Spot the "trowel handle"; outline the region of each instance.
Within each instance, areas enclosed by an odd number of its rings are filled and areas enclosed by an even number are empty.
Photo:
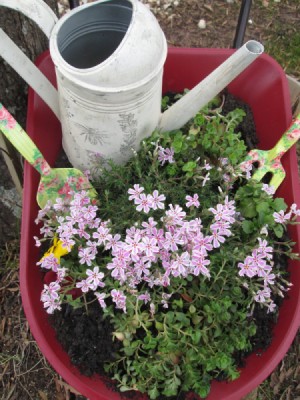
[[[57,91],[44,75],[40,71],[9,37],[1,28],[0,31],[0,55],[27,83],[45,102],[55,114],[59,120],[60,116]],[[52,30],[58,19],[49,6],[43,0],[0,0],[0,6],[4,6],[21,12],[35,22],[49,38]]]
[[[0,130],[6,137],[10,142],[27,161],[42,175],[46,175],[51,172],[51,168],[42,155],[39,150],[31,139],[28,135],[1,103],[0,104]]]
[[[300,138],[300,114],[298,114],[295,119],[290,126],[285,132],[280,139],[272,149],[268,152],[269,154],[269,159],[281,158],[283,154],[285,154]]]

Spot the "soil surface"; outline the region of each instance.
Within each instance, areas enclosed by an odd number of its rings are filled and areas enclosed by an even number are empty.
[[[31,334],[22,309],[19,291],[18,272],[18,265],[20,198],[11,181],[5,163],[0,159],[0,197],[2,201],[0,209],[0,400],[84,400],[84,398],[66,383],[53,370],[42,356]],[[143,0],[143,3],[148,4],[158,19],[166,35],[169,46],[203,47],[226,48],[233,47],[241,1],[232,0]],[[254,39],[261,41],[270,51],[284,40],[291,44],[300,28],[300,4],[298,0],[254,0],[248,20],[245,36],[245,40]],[[261,400],[300,400],[300,342],[298,334],[286,356],[277,368],[252,397]],[[289,54],[282,65],[288,74],[300,79],[299,59],[294,68],[287,47],[283,51]],[[62,14],[67,11],[68,0],[58,0],[59,9]]]

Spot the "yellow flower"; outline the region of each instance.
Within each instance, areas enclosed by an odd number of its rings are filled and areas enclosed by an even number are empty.
[[[61,257],[69,253],[68,249],[62,245],[63,243],[61,240],[56,237],[54,237],[53,241],[53,245],[45,252],[42,258],[42,259],[52,254],[55,256],[59,264]]]

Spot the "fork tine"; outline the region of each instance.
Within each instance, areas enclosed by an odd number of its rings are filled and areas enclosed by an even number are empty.
[[[270,179],[269,185],[274,187],[275,191],[276,191],[281,184],[285,178],[286,174],[283,168],[281,169],[282,168],[271,171],[273,172],[273,175],[271,181]]]
[[[258,181],[261,181],[268,172],[273,172],[272,170],[266,167],[260,167],[251,175],[251,179]]]

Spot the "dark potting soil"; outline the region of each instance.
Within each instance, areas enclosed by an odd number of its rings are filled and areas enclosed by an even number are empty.
[[[251,109],[248,104],[239,99],[228,92],[228,91],[224,92],[225,98],[224,104],[222,108],[222,114],[226,115],[230,112],[238,108],[242,109],[246,114],[241,123],[237,126],[236,131],[241,133],[242,138],[247,146],[248,150],[250,150],[257,147],[259,141],[256,133],[256,129],[253,114]]]
[[[112,340],[113,327],[108,319],[104,319],[98,302],[92,294],[85,296],[88,303],[88,314],[85,308],[74,308],[67,304],[62,304],[62,310],[50,317],[52,325],[56,331],[58,341],[60,342],[68,354],[73,364],[77,366],[83,375],[90,376],[96,373],[102,374],[104,372],[103,367],[103,363],[115,360],[116,353],[119,349],[119,342]]]
[[[58,340],[68,354],[72,363],[77,366],[83,375],[90,376],[96,373],[103,375],[103,363],[114,360],[119,347],[118,341],[113,341],[112,338],[113,327],[108,320],[103,318],[103,314],[97,300],[88,305],[88,315],[85,308],[74,309],[69,305],[63,305],[60,312],[56,312],[51,318],[51,323],[56,331]],[[223,114],[227,114],[237,108],[243,109],[246,113],[244,120],[238,127],[237,131],[240,131],[243,138],[249,150],[257,147],[258,142],[253,115],[249,106],[239,99],[227,92],[225,94],[225,102],[223,108]],[[252,339],[253,347],[252,351],[260,352],[267,348],[272,339],[272,328],[275,322],[274,317],[271,313],[267,314],[259,305],[255,307],[252,317],[256,321],[257,331],[255,335]],[[192,393],[185,393],[181,392],[176,396],[170,397],[160,396],[157,400],[195,400],[200,398]],[[244,352],[240,352],[235,355],[237,366],[242,367],[245,363],[245,358],[248,354]],[[121,393],[121,396],[125,399],[139,399],[139,394],[134,391]],[[108,378],[103,377],[108,387],[113,391],[118,391],[117,386]],[[283,258],[275,260],[281,265],[282,269],[286,270],[287,260]],[[94,300],[94,296],[88,294],[87,298],[87,302]],[[279,305],[282,299],[279,297],[273,301]],[[223,380],[227,378],[220,373],[219,380]],[[173,94],[168,94],[170,98]]]

